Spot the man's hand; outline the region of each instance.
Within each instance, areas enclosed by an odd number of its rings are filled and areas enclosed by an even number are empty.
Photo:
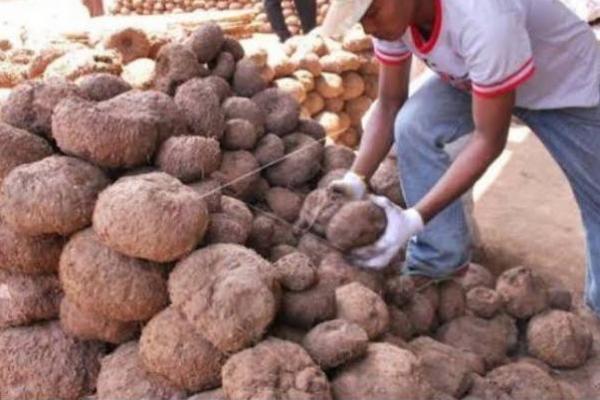
[[[349,254],[348,258],[351,263],[360,267],[378,269],[385,268],[402,248],[404,247],[411,237],[420,232],[424,226],[422,218],[418,212],[413,208],[405,210],[398,206],[386,197],[372,195],[370,198],[372,202],[380,207],[384,210],[387,220],[387,225],[383,234],[374,244],[356,249]]]
[[[350,200],[360,200],[364,198],[367,190],[367,187],[364,179],[357,174],[349,170],[343,177],[342,179],[335,180],[331,182],[328,186],[329,189],[336,193],[341,194]]]

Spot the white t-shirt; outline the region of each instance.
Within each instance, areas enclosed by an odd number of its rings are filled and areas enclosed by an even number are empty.
[[[409,59],[412,53],[419,57],[433,70],[455,87],[486,97],[492,97],[516,89],[516,106],[532,109],[547,109],[569,107],[590,107],[600,103],[600,48],[590,27],[582,21],[558,0],[436,0],[436,17],[432,32],[428,40],[424,40],[418,29],[410,26],[398,41],[374,40],[375,53],[380,62],[387,64],[401,63]]]

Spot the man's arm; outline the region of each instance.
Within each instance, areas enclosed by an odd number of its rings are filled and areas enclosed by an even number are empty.
[[[515,102],[515,92],[511,92],[492,98],[486,98],[473,94],[473,117],[475,125],[475,130],[469,142],[435,186],[414,206],[426,223],[473,186],[491,164],[502,152],[506,144],[512,109]]]
[[[434,187],[413,208],[403,210],[385,197],[373,196],[372,201],[384,209],[388,222],[383,235],[375,244],[351,251],[350,258],[354,264],[364,267],[373,268],[385,267],[410,238],[419,232],[428,221],[458,198],[472,186],[504,148],[511,117],[511,111],[514,104],[514,91],[491,99],[473,96],[473,113],[476,129],[469,143]]]
[[[379,79],[379,92],[377,102],[372,111],[367,125],[361,138],[361,142],[357,156],[352,167],[352,171],[367,178],[373,175],[378,166],[388,153],[393,140],[394,121],[399,110],[407,99],[408,95],[410,68],[410,59],[396,65],[389,65],[381,64]]]

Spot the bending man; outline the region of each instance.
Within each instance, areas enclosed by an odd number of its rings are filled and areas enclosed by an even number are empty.
[[[516,115],[535,132],[568,178],[578,203],[586,232],[587,246],[586,303],[600,316],[600,49],[590,28],[557,0],[333,0],[322,31],[326,36],[347,29],[359,21],[366,32],[374,36],[374,48],[381,65],[378,102],[366,127],[352,171],[332,186],[357,199],[365,195],[365,179],[371,176],[394,142],[406,202],[409,208],[405,211],[383,198],[375,200],[387,210],[388,228],[380,242],[351,254],[356,264],[376,268],[385,266],[401,247],[408,246],[404,273],[434,279],[452,276],[470,261],[470,236],[460,196],[470,188],[504,149],[512,114]],[[438,73],[408,99],[410,60],[413,54]],[[470,133],[469,143],[452,163],[444,150],[446,145]]]

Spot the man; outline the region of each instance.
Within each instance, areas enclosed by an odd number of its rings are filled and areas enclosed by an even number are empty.
[[[264,5],[267,16],[273,30],[277,35],[282,43],[292,36],[286,24],[283,14],[281,4],[281,0],[264,0]],[[316,0],[293,0],[300,20],[304,35],[308,33],[314,29],[316,25]]]
[[[334,0],[320,33],[330,35],[345,30],[360,21],[366,32],[374,36],[374,50],[381,63],[379,98],[366,125],[357,157],[350,172],[332,184],[333,188],[355,198],[364,197],[367,181],[395,141],[401,181],[408,209],[403,210],[384,198],[375,197],[374,201],[385,209],[389,224],[382,238],[374,245],[354,251],[350,256],[357,265],[374,268],[384,267],[401,248],[408,245],[404,273],[438,280],[453,275],[470,261],[469,231],[459,197],[472,186],[504,149],[512,113],[516,115],[536,133],[567,176],[580,208],[586,232],[587,246],[586,302],[596,313],[600,313],[600,49],[590,28],[557,0]],[[438,73],[408,99],[410,60],[413,54]],[[469,133],[471,139],[452,163],[443,147]]]

